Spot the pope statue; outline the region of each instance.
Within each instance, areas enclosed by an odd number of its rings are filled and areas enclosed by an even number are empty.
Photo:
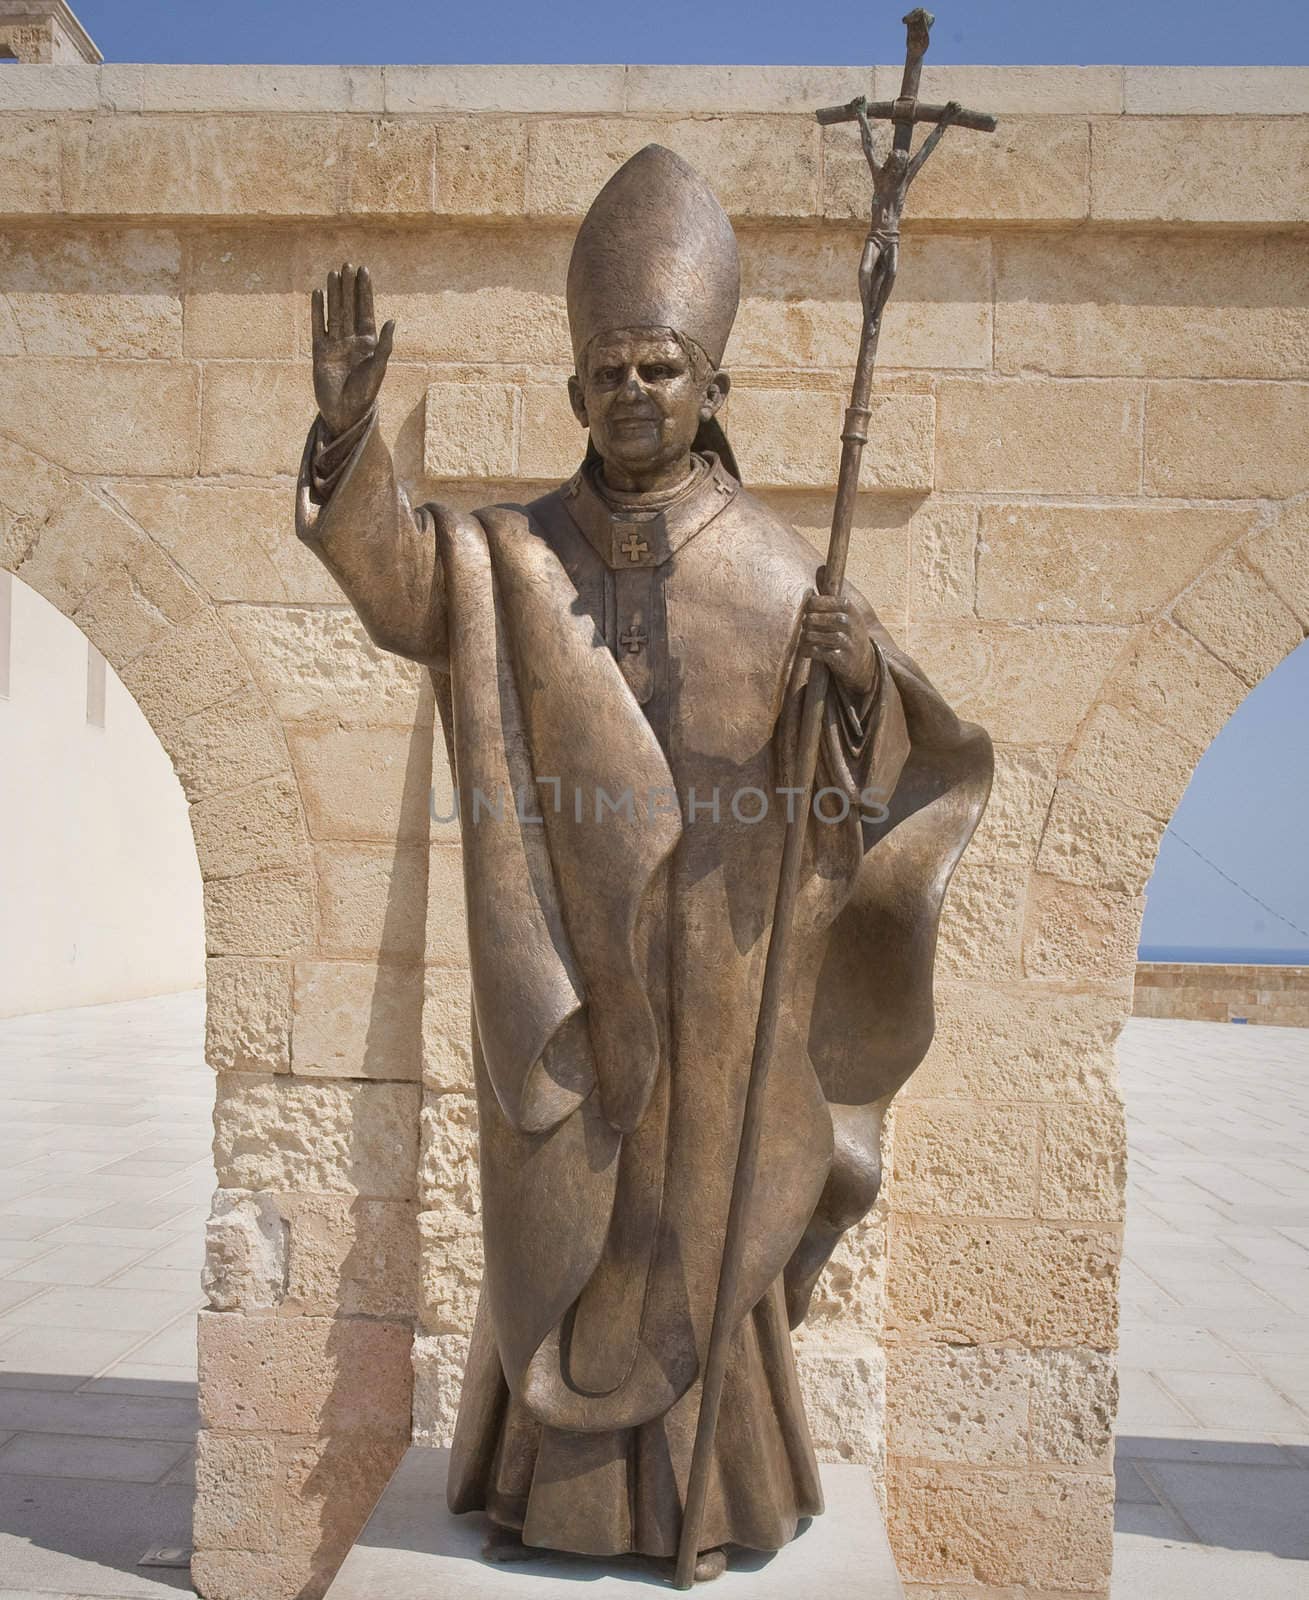
[[[377,645],[432,668],[461,807],[486,1266],[449,1467],[450,1508],[488,1516],[487,1556],[504,1560],[540,1547],[591,1556],[676,1552],[787,816],[799,705],[812,659],[832,671],[790,974],[770,1072],[697,1578],[722,1572],[730,1547],[775,1551],[823,1504],[790,1341],[837,1241],[875,1203],[884,1106],[924,1056],[933,1032],[932,971],[942,895],[986,801],[992,758],[985,733],[957,719],[857,593],[819,596],[812,547],[744,488],[718,415],[730,388],[721,364],[740,296],[737,241],[706,183],[674,153],[653,144],[629,160],[603,187],[577,235],[566,286],[575,371],[567,386],[586,450],[571,480],[528,504],[496,504],[473,514],[408,502],[377,424],[376,404],[395,330],[376,330],[368,271],[344,265],[313,298],[313,364],[318,413],[306,445],[298,490],[297,531],[333,573]]]

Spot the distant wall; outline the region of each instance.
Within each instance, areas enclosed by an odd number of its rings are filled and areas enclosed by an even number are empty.
[[[11,578],[7,695],[0,693],[0,1016],[126,999],[196,987],[204,981],[202,885],[184,795],[156,734],[112,670],[102,663],[103,727],[88,720],[88,698],[97,696],[88,668],[88,641],[76,626],[22,581]]]
[[[1196,963],[1143,962],[1137,966],[1133,1014],[1140,1017],[1217,1021],[1245,1020],[1251,1023],[1309,1028],[1309,966],[1278,966]]]

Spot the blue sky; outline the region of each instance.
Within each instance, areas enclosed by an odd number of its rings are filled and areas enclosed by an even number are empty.
[[[184,62],[552,62],[857,64],[903,58],[902,0],[830,0],[801,7],[792,0],[662,0],[635,6],[628,0],[499,0],[493,7],[412,0],[73,0],[74,9],[109,60]],[[1266,0],[1200,5],[1190,0],[940,0],[930,59],[940,63],[1309,64],[1309,7],[1304,0]]]
[[[500,0],[494,7],[381,0],[74,0],[75,9],[109,60],[188,62],[626,62],[852,64],[902,59],[902,3],[834,0],[799,8],[793,0],[750,0],[744,4],[678,0],[633,6],[625,0]],[[1304,647],[1253,693],[1203,759],[1164,841],[1148,898],[1142,946],[1170,957],[1187,950],[1219,955],[1258,952],[1309,955],[1309,888],[1304,819],[1309,785],[1309,647]],[[1194,0],[940,0],[929,59],[937,63],[1060,64],[1309,64],[1309,0],[1248,0],[1242,4],[1197,5]]]

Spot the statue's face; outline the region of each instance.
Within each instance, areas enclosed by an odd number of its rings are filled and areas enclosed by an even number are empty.
[[[715,414],[727,392],[725,373],[696,374],[687,351],[664,330],[631,328],[597,338],[587,350],[586,371],[570,380],[570,394],[576,415],[589,430],[603,462],[642,487],[678,467],[684,471],[700,424]]]

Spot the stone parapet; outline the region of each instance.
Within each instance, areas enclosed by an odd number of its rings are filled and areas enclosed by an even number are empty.
[[[1133,1015],[1143,1017],[1309,1027],[1309,966],[1243,964],[1141,962],[1136,969]]]

